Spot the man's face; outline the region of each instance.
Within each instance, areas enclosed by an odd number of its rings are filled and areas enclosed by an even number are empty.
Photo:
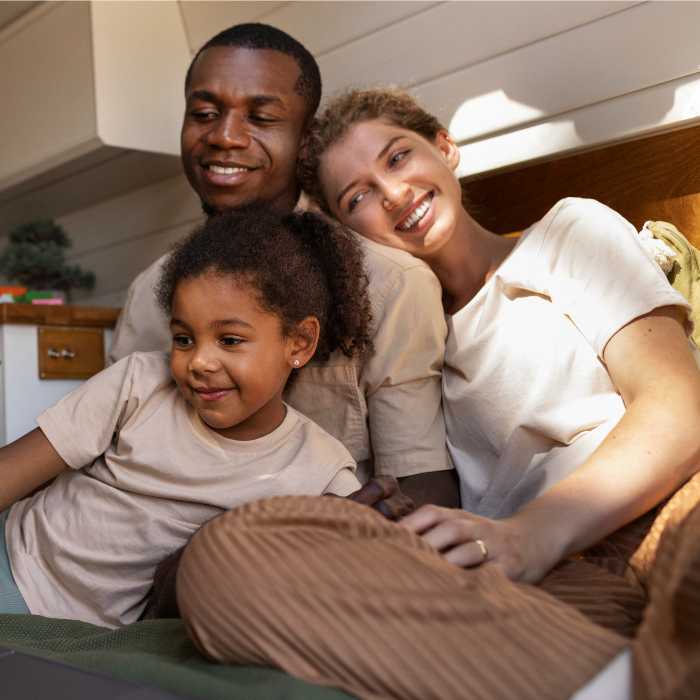
[[[300,69],[292,57],[277,51],[233,47],[213,47],[203,51],[193,66],[190,82],[186,89],[186,108],[181,135],[181,156],[185,173],[191,185],[206,205],[217,211],[241,207],[256,201],[267,201],[280,210],[292,210],[296,204],[297,188],[295,173],[296,160],[305,120],[305,100],[294,90]]]

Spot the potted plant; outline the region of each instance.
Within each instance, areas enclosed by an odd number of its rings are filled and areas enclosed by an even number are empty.
[[[16,227],[10,232],[8,244],[0,256],[0,270],[8,280],[16,281],[30,290],[60,292],[68,299],[71,289],[78,288],[93,289],[95,282],[95,273],[83,271],[79,265],[68,265],[65,260],[66,250],[72,244],[63,228],[51,220],[39,220]]]

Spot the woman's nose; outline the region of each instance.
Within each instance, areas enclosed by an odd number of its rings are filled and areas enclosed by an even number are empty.
[[[390,211],[396,207],[405,205],[410,196],[410,189],[406,184],[399,182],[385,182],[382,187],[382,199],[385,210]]]
[[[224,114],[212,124],[212,128],[207,133],[207,144],[223,149],[240,148],[244,149],[248,147],[250,143],[250,137],[243,116],[232,112]]]

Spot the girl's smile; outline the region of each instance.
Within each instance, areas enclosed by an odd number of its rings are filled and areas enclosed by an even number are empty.
[[[241,440],[255,439],[271,432],[282,423],[286,411],[281,396],[290,372],[289,340],[283,334],[281,321],[276,315],[261,308],[255,290],[232,275],[207,273],[178,282],[173,299],[171,327],[173,338],[171,357],[171,372],[183,396],[209,427],[229,438]]]

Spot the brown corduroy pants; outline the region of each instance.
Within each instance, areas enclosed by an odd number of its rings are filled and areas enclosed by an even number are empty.
[[[510,582],[497,572],[484,569],[461,570],[451,566],[415,536],[389,522],[371,509],[346,500],[320,497],[285,497],[250,504],[215,519],[197,534],[185,552],[177,583],[179,605],[193,640],[205,655],[220,662],[269,665],[311,682],[339,687],[361,698],[415,700],[567,698],[603,668],[626,643],[632,645],[635,700],[690,700],[700,697],[700,473],[662,506],[615,533],[581,557],[563,562],[536,587]]]
[[[568,698],[621,650],[627,641],[621,636],[590,621],[582,613],[533,586],[512,583],[497,571],[482,569],[461,570],[449,564],[417,536],[388,521],[370,508],[346,500],[323,497],[282,497],[249,504],[216,518],[198,532],[184,553],[177,581],[178,603],[193,641],[207,657],[221,662],[275,666],[310,682],[339,687],[363,699],[448,700],[457,698],[538,700]]]

